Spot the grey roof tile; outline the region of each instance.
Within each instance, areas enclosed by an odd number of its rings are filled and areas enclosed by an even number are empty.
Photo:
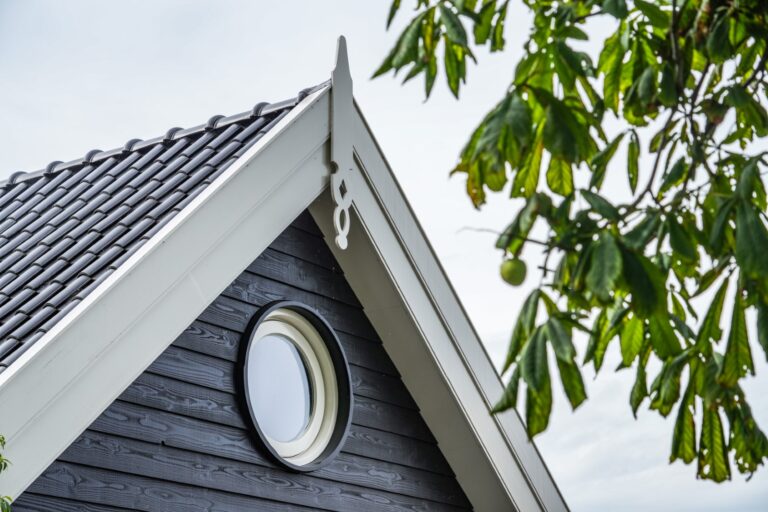
[[[142,141],[132,140],[121,148],[104,152],[90,152],[86,157],[64,163],[54,162],[41,171],[19,176],[0,185],[0,372],[12,363],[139,249],[267,131],[297,103],[296,99],[265,106],[260,112],[247,112],[188,129],[171,129],[164,136]]]
[[[151,198],[138,204],[124,217],[120,220],[120,224],[130,227],[143,218],[151,210],[156,206],[157,202]]]
[[[0,327],[0,339],[4,338],[11,332],[29,318],[26,314],[20,312],[16,312],[6,319]]]
[[[17,311],[21,305],[31,297],[35,295],[35,290],[25,288],[20,292],[15,294],[0,307],[0,318],[4,317]]]
[[[37,326],[52,316],[57,312],[56,308],[50,305],[46,305],[36,311],[32,314],[12,332],[10,333],[9,337],[21,340],[37,328]]]
[[[14,275],[17,277],[4,287],[4,294],[5,294],[13,298],[17,295],[18,291],[39,273],[42,267],[36,264],[26,268],[25,270],[19,273],[15,272],[9,272],[9,275]]]
[[[92,281],[89,276],[79,275],[67,283],[62,290],[61,290],[48,301],[49,304],[55,307],[61,307],[68,299],[72,297],[82,288]]]
[[[92,261],[98,257],[91,252],[86,252],[75,258],[56,275],[51,277],[61,283],[67,283]]]
[[[6,356],[9,354],[20,345],[19,341],[15,339],[7,339],[0,342],[0,360],[2,360],[5,365],[7,360]]]
[[[40,273],[27,283],[27,286],[34,289],[38,289],[43,287],[50,283],[52,283],[54,278],[67,266],[68,262],[62,259],[58,259],[48,265],[40,271]]]
[[[107,215],[100,212],[93,212],[92,214],[83,220],[70,231],[66,234],[70,237],[75,239],[79,239],[82,235],[88,231],[102,219]]]

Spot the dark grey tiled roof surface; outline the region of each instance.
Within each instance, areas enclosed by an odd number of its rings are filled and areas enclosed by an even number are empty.
[[[295,106],[310,90],[305,90],[295,99],[273,104],[261,103],[248,112],[228,117],[214,116],[207,124],[188,129],[170,129],[165,136],[145,141],[131,140],[122,148],[109,151],[91,151],[82,159],[66,163],[55,162],[42,171],[16,174],[0,185],[0,373],[91,292]]]

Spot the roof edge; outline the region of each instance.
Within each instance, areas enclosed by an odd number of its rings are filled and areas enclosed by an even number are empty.
[[[219,115],[212,116],[206,123],[188,128],[175,127],[168,130],[164,135],[144,140],[140,139],[132,139],[126,142],[123,146],[109,150],[102,150],[94,149],[87,152],[83,157],[66,162],[58,161],[50,162],[45,168],[35,171],[15,171],[7,178],[0,181],[0,191],[8,190],[14,185],[39,178],[43,176],[51,176],[61,171],[89,164],[97,163],[129,151],[141,150],[159,143],[168,144],[182,138],[200,134],[206,131],[217,129],[258,117],[275,113],[287,109],[295,107],[309,95],[329,85],[330,81],[326,81],[319,84],[301,90],[296,97],[272,103],[266,102],[259,102],[250,110],[227,116]]]

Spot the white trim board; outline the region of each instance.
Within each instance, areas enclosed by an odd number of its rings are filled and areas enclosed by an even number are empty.
[[[306,98],[80,304],[0,376],[0,411],[4,411],[0,427],[8,442],[4,455],[15,464],[0,476],[0,488],[5,495],[18,496],[131,384],[187,326],[305,209],[328,184],[327,152],[329,99],[327,86]]]
[[[349,182],[355,214],[352,224],[349,248],[344,252],[332,246],[335,255],[383,342],[474,507],[478,510],[507,510],[511,501],[521,511],[542,509],[554,511],[567,510],[567,506],[534,445],[528,440],[523,423],[514,410],[494,417],[489,414],[489,408],[502,394],[503,386],[490,360],[358,108],[354,128],[357,166]],[[312,214],[328,238],[334,233],[329,221],[332,204],[322,195],[311,207]]]

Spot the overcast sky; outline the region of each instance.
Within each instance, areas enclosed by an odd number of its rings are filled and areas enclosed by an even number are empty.
[[[404,87],[390,77],[368,80],[397,35],[384,30],[388,0],[302,1],[287,2],[171,0],[113,1],[0,0],[0,179],[17,170],[37,170],[54,160],[72,160],[95,148],[112,149],[135,137],[144,139],[163,134],[169,127],[199,125],[212,115],[241,112],[261,101],[281,100],[330,77],[337,35],[347,35],[356,97],[405,192],[495,363],[500,364],[516,312],[536,279],[517,289],[503,284],[498,277],[499,253],[493,249],[494,235],[462,228],[473,227],[501,230],[521,205],[497,194],[480,213],[471,208],[460,178],[449,179],[447,173],[471,130],[502,94],[510,79],[528,29],[528,17],[523,9],[511,12],[506,33],[509,51],[492,56],[479,51],[480,66],[469,68],[469,82],[458,103],[449,94],[441,76],[432,99],[424,104],[422,83],[415,80]],[[695,480],[695,467],[667,463],[673,423],[644,410],[634,422],[627,403],[634,372],[608,373],[588,382],[589,401],[573,414],[556,383],[555,411],[548,430],[536,442],[572,510],[765,510],[768,505],[768,469],[762,470],[749,482],[736,473],[732,482],[720,485]],[[768,369],[762,352],[754,351],[759,375],[745,386],[759,423],[768,430]],[[621,194],[619,179],[609,174],[608,195]],[[615,344],[605,369],[615,368],[619,360]]]

